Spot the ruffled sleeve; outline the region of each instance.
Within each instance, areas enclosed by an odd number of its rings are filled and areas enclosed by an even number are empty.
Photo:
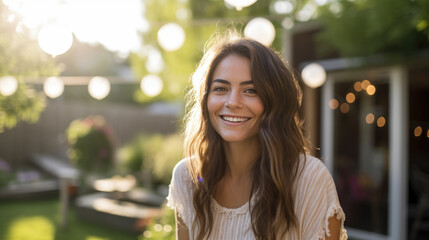
[[[340,240],[344,240],[347,239],[347,234],[344,227],[345,215],[340,205],[335,185],[331,175],[326,167],[319,159],[308,156],[307,160],[303,171],[297,182],[295,207],[299,224],[299,231],[300,239],[307,240],[316,240],[325,239],[325,235],[330,236],[328,220],[331,217],[335,216],[341,223],[340,236]]]
[[[184,159],[177,163],[173,171],[172,178],[171,182],[169,186],[169,194],[167,198],[167,204],[170,208],[175,209],[180,217],[184,222],[189,230],[192,225],[193,219],[192,190],[192,182],[190,178],[189,171],[187,167],[187,159]]]

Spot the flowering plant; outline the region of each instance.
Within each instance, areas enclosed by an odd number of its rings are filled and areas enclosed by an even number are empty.
[[[115,143],[112,129],[101,116],[90,116],[82,120],[78,119],[73,121],[66,131],[67,140],[69,145],[69,148],[67,152],[68,156],[72,163],[84,173],[94,172],[101,173],[110,169],[113,165],[114,147]]]

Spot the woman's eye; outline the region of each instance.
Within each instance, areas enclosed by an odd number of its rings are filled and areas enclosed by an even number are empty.
[[[245,92],[246,93],[256,94],[258,92],[254,89],[246,89]]]
[[[214,87],[213,91],[216,92],[222,92],[227,91],[227,89],[223,87]]]

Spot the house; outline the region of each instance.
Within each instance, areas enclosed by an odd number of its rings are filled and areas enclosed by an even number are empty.
[[[295,69],[302,70],[308,63],[318,63],[326,70],[326,81],[321,87],[313,89],[303,85],[303,109],[306,120],[305,124],[311,143],[321,150],[312,152],[324,161],[334,177],[340,200],[346,214],[346,227],[350,238],[371,240],[388,239],[395,240],[408,239],[421,239],[429,233],[429,225],[423,223],[428,213],[429,178],[429,45],[409,55],[393,55],[383,54],[360,58],[341,58],[335,52],[323,60],[316,54],[317,44],[315,37],[322,30],[317,23],[311,22],[296,26],[292,29],[285,32],[284,44],[286,57]]]

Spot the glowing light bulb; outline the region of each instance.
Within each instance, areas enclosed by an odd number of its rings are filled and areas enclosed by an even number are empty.
[[[329,107],[334,110],[335,109],[337,109],[339,105],[339,104],[338,100],[334,99],[331,99],[329,102]]]
[[[378,118],[377,121],[377,125],[378,127],[382,127],[385,126],[386,122],[386,119],[382,116]]]
[[[422,127],[421,126],[417,126],[414,130],[414,136],[417,137],[421,136],[422,132]]]
[[[362,85],[361,82],[358,81],[354,83],[354,89],[356,92],[360,92],[364,89],[362,89]]]
[[[162,80],[156,75],[146,75],[142,80],[140,84],[141,89],[143,92],[145,94],[150,97],[153,97],[158,95],[162,92],[163,86]]]
[[[18,87],[18,82],[16,78],[12,76],[7,76],[0,78],[0,93],[4,96],[9,96],[15,93]]]
[[[178,49],[184,44],[185,40],[185,33],[182,27],[179,25],[175,23],[167,23],[160,28],[157,34],[158,40],[158,42],[163,49],[167,51],[174,51]]]
[[[280,1],[275,1],[272,6],[274,11],[278,14],[288,14],[292,12],[294,8],[293,4],[291,2],[287,1],[286,1],[278,0]]]
[[[316,88],[321,86],[322,85],[323,85],[326,80],[326,72],[324,68],[319,64],[315,63],[311,63],[304,67],[302,71],[302,76],[304,83],[308,86],[312,88]]]
[[[110,83],[107,78],[96,76],[91,79],[88,85],[88,90],[90,95],[94,98],[98,100],[100,100],[106,97],[109,93],[111,88]]]
[[[271,45],[275,37],[275,29],[272,23],[267,19],[259,17],[257,17],[248,22],[244,30],[244,35],[249,38],[253,39],[267,46]]]
[[[374,114],[370,113],[368,114],[367,114],[365,119],[367,124],[371,124],[373,123],[375,119]]]
[[[236,10],[240,11],[241,10],[245,7],[247,7],[255,3],[258,0],[224,0],[226,3],[236,8]]]
[[[352,93],[348,93],[346,96],[346,101],[349,103],[353,103],[355,100],[356,99],[354,94]]]
[[[367,80],[363,80],[361,84],[362,89],[364,90],[368,89],[367,88],[370,84],[371,83]]]
[[[374,85],[369,85],[366,89],[366,90],[369,96],[370,95],[374,95],[376,91],[376,89]]]
[[[54,57],[62,54],[66,52],[71,48],[73,41],[73,36],[71,32],[67,28],[57,25],[45,25],[40,31],[38,35],[38,42],[40,47],[44,52],[49,54]]]
[[[60,96],[63,93],[64,89],[64,84],[62,80],[60,78],[56,77],[50,77],[45,80],[43,88],[46,95],[51,98],[56,98]]]
[[[340,106],[340,111],[343,113],[345,113],[349,112],[349,105],[346,103],[342,103]]]

